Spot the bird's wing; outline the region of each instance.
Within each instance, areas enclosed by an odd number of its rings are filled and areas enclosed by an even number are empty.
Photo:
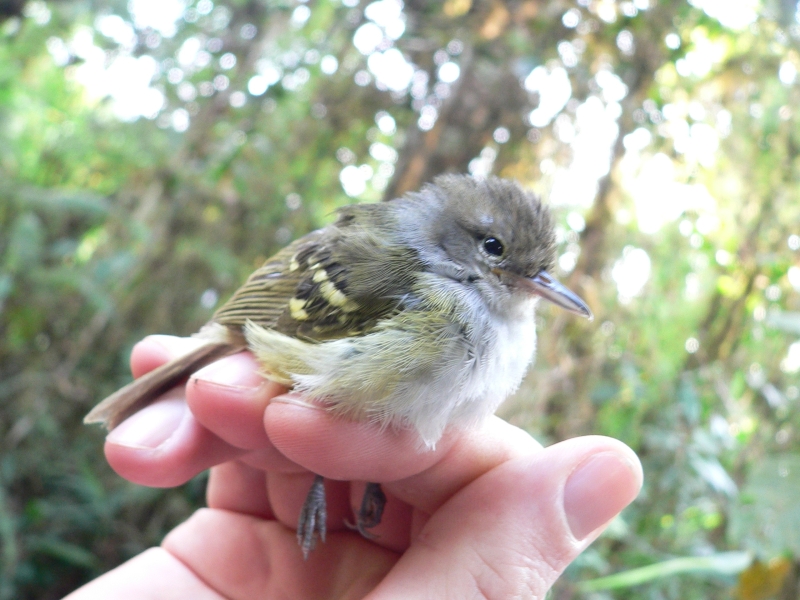
[[[212,322],[236,328],[242,328],[247,321],[291,336],[314,340],[332,339],[359,335],[371,329],[380,320],[399,310],[411,284],[408,274],[394,273],[406,262],[393,255],[404,251],[371,234],[371,227],[363,228],[366,219],[375,219],[376,209],[350,206],[335,224],[298,239],[265,262],[214,315]],[[375,263],[386,265],[382,272],[376,272]]]
[[[305,276],[304,272],[293,264],[296,255],[307,247],[314,247],[323,235],[324,230],[319,230],[297,240],[266,260],[264,264],[251,274],[247,280],[222,307],[218,309],[210,321],[234,328],[241,328],[248,321],[252,321],[264,327],[274,329],[278,321],[287,309],[290,299],[294,297],[298,285]]]

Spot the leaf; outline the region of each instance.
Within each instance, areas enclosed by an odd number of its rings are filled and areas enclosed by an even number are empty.
[[[765,321],[767,326],[784,331],[789,333],[800,334],[800,312],[795,312],[775,310],[771,310],[767,314]]]
[[[10,294],[13,289],[13,279],[11,275],[7,274],[0,274],[0,311],[2,311],[3,302]]]
[[[448,0],[444,3],[443,12],[446,16],[453,18],[461,16],[469,12],[472,5],[472,0]]]
[[[24,187],[18,191],[18,195],[30,208],[44,210],[49,213],[66,213],[96,217],[106,216],[109,212],[108,201],[101,196],[84,190],[78,191]]]
[[[28,269],[38,262],[41,254],[44,241],[44,234],[43,227],[38,217],[33,212],[26,212],[16,218],[10,228],[9,243],[6,251],[4,263],[6,268],[13,273]]]
[[[728,552],[709,556],[695,557],[681,557],[599,578],[585,581],[577,585],[577,589],[584,593],[631,587],[657,579],[683,573],[707,573],[721,575],[730,575],[738,573],[748,567],[752,560],[752,555],[747,552]]]
[[[92,553],[77,545],[52,537],[46,537],[30,536],[27,544],[30,551],[43,553],[70,564],[90,569],[96,568],[98,564],[98,560]]]
[[[740,600],[768,600],[780,592],[791,570],[792,562],[784,557],[778,557],[766,563],[756,560],[746,569],[740,573],[739,578],[734,594]]]
[[[737,488],[736,484],[724,468],[715,457],[707,457],[693,456],[690,460],[691,465],[704,480],[716,491],[732,496],[736,494]]]
[[[739,545],[764,556],[775,556],[787,551],[796,556],[800,554],[800,502],[800,454],[788,454],[768,456],[754,464],[740,495],[739,500],[731,509],[729,533],[732,540]]]

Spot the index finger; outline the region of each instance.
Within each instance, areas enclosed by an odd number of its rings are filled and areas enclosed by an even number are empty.
[[[421,450],[418,436],[413,430],[385,428],[376,423],[347,421],[337,417],[318,405],[309,404],[293,395],[275,397],[265,411],[264,424],[271,441],[283,455],[311,471],[333,479],[382,482],[392,495],[416,508],[431,513],[458,490],[498,465],[512,458],[537,452],[541,447],[530,435],[494,416],[479,426],[467,429],[450,428],[433,451]]]

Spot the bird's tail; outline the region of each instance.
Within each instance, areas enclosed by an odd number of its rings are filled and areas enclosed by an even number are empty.
[[[94,407],[83,420],[85,424],[100,423],[110,431],[120,423],[152,402],[162,394],[178,384],[198,369],[220,358],[240,351],[245,348],[229,343],[209,342],[147,373],[110,395]]]

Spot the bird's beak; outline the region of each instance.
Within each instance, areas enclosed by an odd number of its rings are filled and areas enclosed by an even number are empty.
[[[521,278],[521,284],[531,293],[539,296],[565,309],[570,312],[580,315],[590,320],[594,319],[591,311],[585,302],[573,292],[563,285],[543,269],[535,276],[531,278]]]

